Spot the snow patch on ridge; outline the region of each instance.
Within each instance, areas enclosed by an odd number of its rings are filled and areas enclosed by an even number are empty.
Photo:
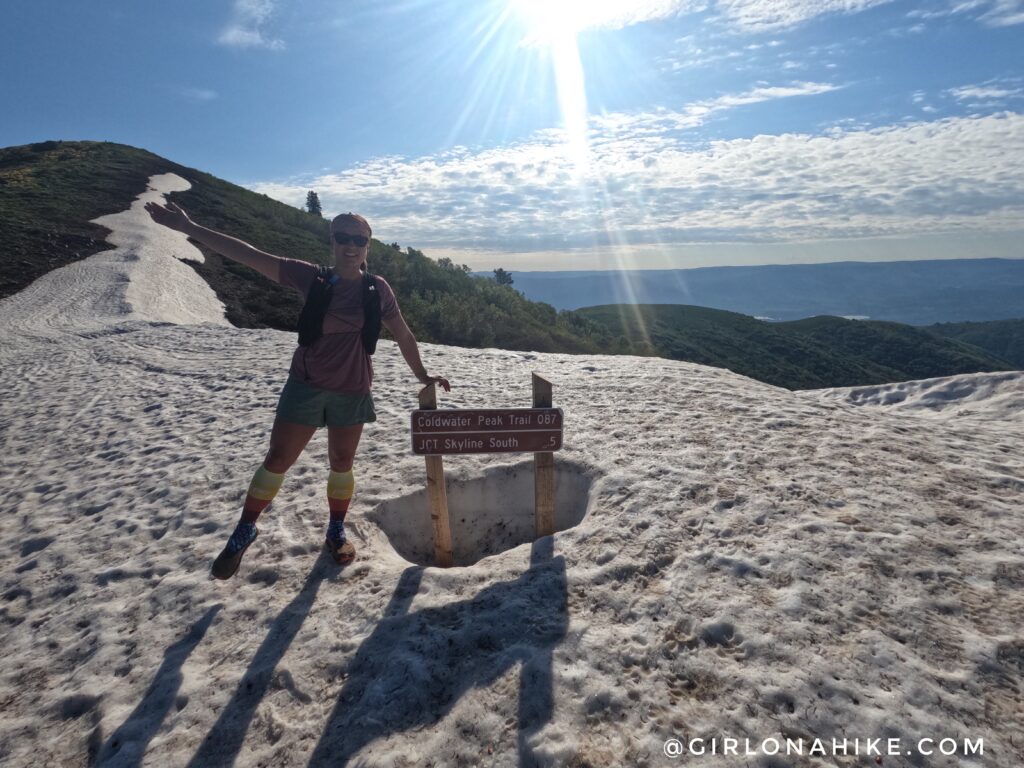
[[[143,208],[150,201],[163,203],[168,193],[188,190],[191,184],[176,174],[164,174],[150,178],[149,189],[135,200],[127,211],[98,218],[94,222],[112,230],[107,240],[119,248],[112,253],[121,255],[128,266],[128,281],[125,292],[125,298],[130,308],[130,319],[188,325],[207,323],[230,326],[225,317],[225,309],[210,286],[191,268],[181,260],[188,259],[202,263],[204,258],[199,250],[190,244],[184,234],[156,224]]]
[[[190,184],[174,173],[151,177],[147,191],[140,195],[126,211],[97,218],[93,222],[112,230],[106,240],[117,247],[47,273],[17,294],[0,301],[0,313],[13,329],[44,335],[73,328],[84,331],[93,331],[127,321],[142,321],[192,325],[207,323],[230,327],[224,315],[224,307],[210,287],[182,259],[204,261],[201,252],[189,243],[185,235],[156,224],[144,210],[145,204],[152,201],[163,203],[168,193],[190,189]]]

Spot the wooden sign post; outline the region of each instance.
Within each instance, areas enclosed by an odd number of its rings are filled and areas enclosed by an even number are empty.
[[[442,455],[450,454],[533,452],[534,456],[535,482],[535,531],[538,538],[554,534],[554,466],[553,453],[562,447],[563,412],[552,407],[552,385],[533,373],[533,408],[507,409],[437,409],[435,384],[428,385],[419,394],[420,409],[412,414],[412,452],[426,457],[427,485],[437,564],[448,568],[454,563]]]
[[[435,560],[440,567],[452,567],[453,559],[446,487],[444,476],[443,459],[441,455],[428,455],[426,459],[427,489],[431,510],[431,516],[435,548]],[[437,409],[436,392],[436,385],[432,383],[419,392],[419,404],[421,410],[431,411]]]
[[[552,452],[535,452],[534,457],[535,479],[535,518],[536,534],[538,538],[554,534],[554,464]],[[552,408],[552,384],[534,373],[532,376],[534,409]]]

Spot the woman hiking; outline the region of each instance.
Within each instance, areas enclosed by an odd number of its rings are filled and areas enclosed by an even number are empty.
[[[429,376],[421,361],[416,341],[401,314],[392,289],[384,279],[367,273],[367,258],[372,230],[363,216],[346,212],[331,221],[331,244],[335,265],[329,270],[303,261],[274,256],[237,239],[194,223],[183,209],[172,202],[164,206],[150,202],[145,208],[155,222],[181,232],[217,253],[252,268],[273,281],[309,296],[300,322],[302,342],[293,355],[288,378],[281,392],[266,457],[251,481],[239,522],[211,568],[214,578],[227,579],[234,575],[248,546],[258,537],[257,519],[279,491],[287,471],[295,463],[317,428],[327,426],[330,467],[327,488],[329,516],[324,546],[340,566],[353,560],[356,551],[345,536],[344,521],[354,490],[353,461],[364,424],[376,420],[371,391],[373,371],[370,355],[375,345],[377,328],[369,325],[369,337],[364,342],[365,301],[379,299],[379,321],[390,332],[413,373],[422,384],[437,383],[449,392],[449,382],[441,376]],[[326,305],[309,316],[314,294]]]

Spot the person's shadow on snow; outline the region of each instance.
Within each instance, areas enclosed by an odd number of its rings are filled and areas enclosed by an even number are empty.
[[[407,612],[420,586],[423,568],[407,568],[374,632],[360,646],[338,699],[308,765],[313,766],[341,766],[372,741],[417,727],[430,726],[441,720],[470,688],[490,685],[516,665],[520,665],[517,738],[520,766],[535,765],[529,739],[550,721],[553,709],[552,650],[566,635],[568,623],[567,590],[564,556],[553,557],[553,536],[534,542],[529,570],[516,580],[487,586],[471,599],[439,607]],[[502,736],[495,732],[495,744]]]
[[[322,551],[300,591],[275,619],[234,693],[188,764],[189,768],[208,768],[212,766],[230,766],[234,765],[255,712],[272,682],[275,669],[294,639],[311,609],[321,585],[332,569],[328,566],[329,556]]]
[[[169,647],[165,652],[163,661],[141,701],[124,722],[114,731],[89,762],[90,765],[103,764],[114,764],[125,767],[141,766],[147,746],[160,727],[167,713],[175,705],[183,678],[182,668],[192,652],[202,639],[222,606],[218,604],[209,608],[200,620],[193,624],[183,638]]]

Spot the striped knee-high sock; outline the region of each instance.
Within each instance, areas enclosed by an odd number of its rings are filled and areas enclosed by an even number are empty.
[[[261,465],[256,472],[250,484],[243,509],[241,521],[248,523],[255,523],[259,516],[275,497],[281,486],[285,477],[284,473],[279,474],[270,472],[265,466]]]
[[[354,493],[354,476],[351,470],[344,472],[336,472],[332,470],[329,475],[327,493],[331,522],[343,522],[347,512]]]

